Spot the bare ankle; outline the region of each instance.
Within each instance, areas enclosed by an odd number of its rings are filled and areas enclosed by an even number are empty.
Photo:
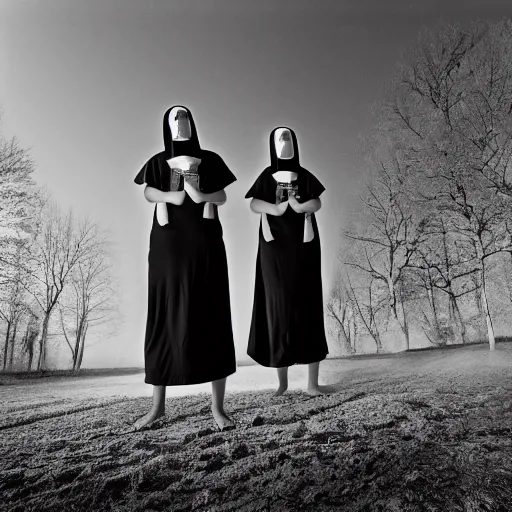
[[[279,396],[283,394],[287,391],[288,387],[287,385],[280,385],[276,392],[275,391],[274,396]]]
[[[224,409],[223,405],[212,405],[211,408],[211,412],[217,414],[224,414]]]

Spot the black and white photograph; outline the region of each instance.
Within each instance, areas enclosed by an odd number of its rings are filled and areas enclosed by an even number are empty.
[[[512,512],[512,2],[499,0],[0,0],[0,512],[190,512]]]

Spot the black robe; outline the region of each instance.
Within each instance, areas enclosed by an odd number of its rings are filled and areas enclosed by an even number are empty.
[[[305,215],[296,213],[289,205],[282,216],[266,215],[274,240],[267,242],[263,236],[262,221],[260,220],[259,237],[252,318],[247,354],[262,366],[271,367],[286,367],[295,364],[307,364],[323,360],[329,352],[325,335],[321,271],[321,254],[319,233],[315,215],[311,215],[314,237],[310,242],[303,242]],[[245,196],[276,204],[277,183],[272,174],[283,170],[297,172],[298,199],[300,203],[319,197],[325,189],[315,176],[299,164],[298,144],[294,132],[290,129],[294,147],[294,158],[286,160],[278,159],[275,151],[273,130],[270,136],[271,165],[262,172]]]
[[[203,217],[204,203],[196,203],[185,193],[185,201],[179,206],[167,202],[168,224],[161,226],[157,221],[155,204],[149,249],[148,300],[144,355],[145,359],[145,382],[154,385],[186,385],[208,382],[226,377],[236,371],[236,364],[231,319],[227,261],[222,228],[215,204],[213,219]],[[170,109],[165,114],[163,123],[165,150],[153,156],[143,167],[134,180],[138,184],[145,184],[163,191],[171,191],[171,171],[166,160],[183,154],[202,158],[198,168],[200,190],[204,193],[212,193],[223,189],[237,180],[218,154],[200,148],[194,122],[189,111],[192,128],[192,140],[185,142],[172,141],[168,120]]]

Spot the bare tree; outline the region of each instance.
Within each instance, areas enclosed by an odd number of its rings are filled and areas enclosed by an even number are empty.
[[[327,306],[327,313],[336,322],[335,336],[338,341],[345,352],[349,354],[355,354],[356,348],[357,324],[355,314],[355,307],[352,295],[348,292],[345,284],[339,275],[333,287]]]
[[[94,243],[95,226],[89,221],[76,222],[71,212],[64,217],[60,212],[57,206],[50,204],[45,209],[40,228],[31,247],[32,254],[30,260],[30,273],[38,285],[27,290],[32,295],[42,311],[42,319],[41,332],[39,340],[39,355],[37,365],[38,370],[44,368],[46,363],[48,331],[51,316],[67,283],[75,267],[92,252]]]
[[[38,206],[43,196],[42,191],[35,184],[32,177],[34,170],[34,164],[28,150],[22,147],[16,138],[7,139],[0,132],[0,318],[6,325],[6,331],[3,354],[3,368],[12,367],[19,324],[26,309],[26,296],[25,289],[29,280],[25,271],[25,266],[28,253],[28,249],[38,211]]]
[[[383,344],[381,338],[381,334],[382,330],[379,326],[379,315],[386,307],[386,302],[378,298],[379,294],[374,291],[375,279],[371,276],[365,288],[360,288],[358,293],[355,289],[349,277],[347,275],[348,288],[351,298],[358,316],[364,328],[372,338],[376,345],[376,349],[377,353],[383,353]]]
[[[373,184],[367,187],[367,197],[363,199],[364,206],[370,217],[370,222],[366,225],[364,233],[344,232],[345,237],[362,245],[358,261],[346,261],[347,264],[370,275],[375,283],[380,286],[380,293],[386,294],[391,311],[404,336],[405,350],[409,349],[409,326],[406,309],[400,296],[407,292],[400,286],[410,265],[411,259],[426,238],[426,220],[410,211],[402,186],[401,175],[396,172],[388,172],[382,161],[380,175]]]
[[[3,358],[3,370],[5,371],[9,365],[12,369],[17,332],[21,319],[26,310],[26,306],[23,295],[24,290],[21,288],[20,283],[16,283],[11,289],[11,295],[0,302],[0,317],[5,323],[7,328],[4,341]]]
[[[59,307],[62,332],[71,353],[73,370],[77,371],[81,367],[84,351],[86,346],[85,342],[88,329],[108,323],[110,327],[109,335],[116,329],[117,303],[115,292],[115,281],[112,271],[112,265],[107,248],[106,240],[98,225],[94,225],[90,233],[90,252],[78,262],[71,274],[69,292],[62,295]],[[66,323],[72,325],[67,327]]]
[[[417,276],[419,285],[426,293],[433,320],[432,325],[424,312],[422,313],[425,322],[434,336],[442,344],[446,344],[448,332],[454,330],[449,327],[455,325],[460,334],[460,342],[465,343],[467,339],[465,323],[458,303],[459,299],[476,290],[469,277],[479,271],[478,264],[471,249],[463,238],[449,232],[443,217],[439,216],[430,223],[431,229],[429,238],[418,251],[416,257],[410,265],[418,271]],[[442,292],[448,298],[448,326],[440,321],[439,308],[436,299],[436,291]],[[433,337],[429,336],[430,341],[434,342]]]
[[[430,315],[424,308],[422,303],[420,310],[420,324],[429,341],[433,344],[438,345],[444,345],[448,342],[442,328],[438,303],[437,304],[434,282],[432,272],[430,268],[426,268],[424,272],[419,272],[415,275],[416,279],[416,287],[423,291],[426,296],[429,307]]]
[[[506,19],[498,23],[491,23],[480,25],[479,35],[470,51],[459,62],[461,76],[454,80],[461,82],[460,77],[464,79],[459,88],[460,101],[456,108],[450,110],[454,119],[452,125],[459,139],[464,146],[468,168],[482,176],[491,190],[512,199],[511,163],[512,153],[512,19]]]
[[[493,200],[483,200],[479,201],[478,197],[471,199],[465,184],[456,182],[457,193],[452,190],[449,193],[449,203],[445,207],[451,214],[451,224],[454,232],[466,238],[471,248],[469,253],[477,263],[477,268],[479,276],[479,291],[482,307],[482,313],[486,324],[490,350],[495,350],[495,338],[488,298],[489,293],[487,281],[487,260],[495,255],[512,251],[512,237],[507,228],[509,215],[508,209],[498,197]],[[439,198],[444,194],[440,193]]]
[[[512,41],[511,23],[507,22],[475,24],[467,29],[446,25],[435,31],[425,31],[406,61],[399,68],[390,99],[383,110],[388,151],[396,155],[405,173],[409,191],[422,207],[432,212],[441,211],[448,231],[465,240],[480,275],[482,310],[487,324],[490,349],[494,350],[494,333],[488,302],[486,264],[491,255],[510,251],[510,237],[506,232],[509,206],[493,192],[498,190],[507,196],[506,180],[512,148],[510,110],[512,103],[512,77],[511,73]],[[456,294],[446,285],[443,289],[450,295],[450,303],[456,317],[461,315],[457,308]]]
[[[0,132],[0,246],[1,250],[0,257],[1,268],[0,278],[5,277],[4,273],[8,272],[10,260],[6,257],[9,242],[13,240],[21,240],[31,232],[31,223],[34,214],[33,207],[38,190],[32,177],[35,167],[29,151],[21,146],[16,138],[6,139]]]
[[[429,177],[438,182],[437,192],[429,197],[424,193],[424,197],[436,205],[443,221],[443,230],[446,242],[446,235],[451,234],[455,236],[459,245],[464,246],[466,268],[451,275],[446,271],[454,264],[449,259],[457,258],[457,244],[453,244],[451,256],[447,256],[447,246],[444,247],[446,261],[436,265],[438,280],[436,286],[447,293],[450,299],[450,305],[460,326],[464,324],[456,299],[471,290],[464,290],[457,294],[452,287],[454,280],[462,278],[478,272],[480,276],[479,281],[479,293],[482,303],[482,311],[487,327],[490,350],[494,350],[495,340],[488,300],[488,289],[486,279],[486,263],[489,258],[500,253],[510,252],[512,248],[512,236],[508,227],[510,223],[510,213],[503,199],[495,196],[491,197],[487,188],[465,172],[465,156],[456,153],[456,148],[446,148],[442,155],[437,154],[440,160],[438,171]]]
[[[38,316],[31,307],[27,311],[28,315],[28,319],[25,333],[22,340],[22,348],[24,352],[28,355],[27,368],[28,371],[31,371],[33,362],[34,354],[34,350],[40,330],[40,321]]]

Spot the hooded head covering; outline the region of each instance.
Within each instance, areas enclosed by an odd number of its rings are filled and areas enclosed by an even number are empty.
[[[175,105],[167,110],[164,116],[163,123],[164,152],[166,160],[174,157],[183,155],[199,157],[201,150],[197,134],[195,123],[192,114],[188,108],[180,105]],[[191,136],[189,140],[185,141],[173,141],[169,120],[170,113],[175,108],[180,108],[186,111],[191,125]]]
[[[215,152],[201,149],[198,138],[195,124],[190,110],[180,105],[176,105],[168,109],[165,113],[163,123],[164,150],[150,158],[144,165],[133,181],[140,185],[145,184],[156,189],[167,192],[171,190],[171,170],[167,162],[171,158],[184,155],[200,158],[201,162],[199,169],[201,186],[200,190],[204,193],[212,193],[223,189],[236,180],[236,178],[219,155]],[[191,133],[190,139],[186,141],[174,141],[169,123],[169,117],[172,110],[178,107],[186,110],[190,121]]]
[[[275,171],[280,170],[284,170],[297,172],[297,169],[300,168],[298,142],[295,134],[293,130],[287,127],[275,127],[270,134],[270,148],[271,168]],[[281,128],[288,130],[291,135],[294,152],[294,156],[290,159],[282,159],[277,157],[277,153],[275,145],[275,132]]]
[[[278,171],[289,171],[297,173],[297,181],[301,203],[302,202],[318,197],[325,189],[316,177],[306,169],[300,166],[298,142],[294,131],[290,128],[281,126],[273,129],[270,134],[270,151],[271,165],[265,169],[263,171],[246,194],[244,198],[252,198],[259,199],[274,204],[276,200],[276,195],[277,183],[272,175]],[[278,158],[274,139],[275,133],[280,127],[289,130],[291,135],[294,151],[294,156],[290,159],[284,159]]]

